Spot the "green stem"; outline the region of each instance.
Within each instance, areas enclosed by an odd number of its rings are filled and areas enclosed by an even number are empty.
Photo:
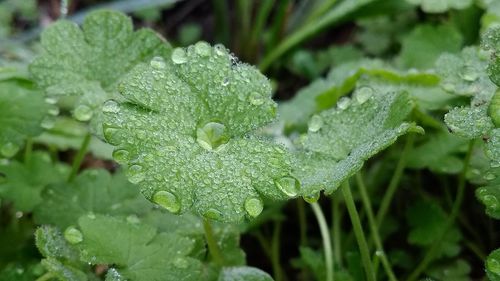
[[[395,170],[388,187],[381,202],[379,210],[376,216],[376,221],[378,229],[382,224],[384,219],[389,208],[396,190],[398,188],[406,163],[406,159],[413,145],[414,138],[414,134],[409,134],[406,139],[406,141]]]
[[[331,239],[328,227],[323,213],[318,203],[312,203],[311,206],[319,225],[322,238],[323,242],[323,245],[325,253],[326,277],[326,281],[334,281],[333,260],[333,255],[332,250]]]
[[[29,163],[31,158],[33,146],[33,142],[32,138],[28,138],[26,142],[24,154],[24,163]]]
[[[274,5],[275,0],[265,0],[260,6],[255,20],[253,26],[254,26],[250,37],[250,41],[248,45],[250,49],[250,52],[254,52],[251,55],[255,58],[257,53],[258,47],[258,39],[262,32],[265,23]]]
[[[340,196],[337,191],[337,196],[334,195],[332,199],[332,218],[333,222],[332,223],[333,227],[332,231],[333,235],[334,253],[334,256],[336,263],[339,267],[342,267],[341,242],[341,228],[342,214],[340,213],[339,202],[338,196]]]
[[[297,208],[299,221],[300,233],[300,241],[301,246],[305,246],[308,244],[307,239],[307,224],[305,210],[305,204],[303,200],[300,199],[295,201],[297,201]]]
[[[358,212],[357,212],[354,200],[351,193],[349,183],[347,179],[342,185],[341,189],[344,197],[346,206],[351,220],[354,232],[358,245],[360,251],[361,257],[365,272],[367,281],[375,281],[375,276],[373,268],[365,235],[364,234]]]
[[[255,236],[258,240],[266,256],[271,260],[272,258],[271,249],[270,251],[271,247],[270,245],[266,239],[258,229],[254,234]]]
[[[226,0],[213,0],[213,4],[215,17],[216,35],[216,41],[223,44],[227,46],[229,44],[230,32],[229,16],[228,9],[228,5]]]
[[[78,152],[73,161],[72,168],[67,180],[68,182],[72,182],[76,176],[86,153],[91,139],[91,136],[88,132],[85,136],[80,148]]]
[[[466,181],[466,174],[469,166],[473,148],[474,144],[474,140],[470,140],[468,150],[464,162],[464,166],[459,178],[459,180],[456,197],[450,214],[438,237],[431,246],[424,257],[419,264],[410,275],[407,280],[412,281],[416,280],[434,258],[438,250],[439,250],[448,231],[452,226],[458,214],[464,198],[465,185]]]
[[[280,242],[281,226],[281,222],[275,222],[273,233],[271,249],[272,265],[273,269],[273,273],[275,281],[280,281],[284,280],[283,277],[283,272],[281,267],[280,258]]]
[[[47,281],[51,279],[56,276],[51,272],[46,272],[46,273],[35,280],[36,281]]]
[[[361,197],[362,202],[365,210],[366,211],[371,233],[376,247],[376,255],[381,261],[385,271],[390,281],[398,281],[394,273],[385,253],[376,222],[374,216],[371,203],[367,191],[366,186],[364,182],[360,172],[356,173],[356,179],[359,190]]]
[[[211,224],[207,219],[203,219],[203,224],[205,235],[206,240],[209,250],[210,254],[217,265],[221,267],[225,264],[224,258],[218,245],[216,240],[215,240]]]
[[[266,50],[273,50],[281,38],[286,22],[287,22],[288,12],[290,5],[290,0],[282,0],[278,2],[277,6],[274,10],[272,27],[271,28],[271,35],[269,40],[266,45]]]

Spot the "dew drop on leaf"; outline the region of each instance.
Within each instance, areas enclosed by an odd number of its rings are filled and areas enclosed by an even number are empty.
[[[51,104],[56,104],[58,100],[56,99],[58,98],[52,97],[46,97],[45,100],[46,103]]]
[[[52,129],[54,127],[56,119],[55,120],[54,116],[47,116],[42,120],[41,125],[41,127],[45,129]]]
[[[324,123],[322,117],[318,115],[313,115],[310,120],[308,126],[309,131],[312,132],[316,132],[320,130]]]
[[[120,129],[112,127],[105,127],[103,130],[104,137],[106,138],[107,142],[108,142],[113,145],[118,145],[121,141],[120,133]]]
[[[71,244],[77,244],[83,241],[83,236],[81,232],[76,228],[72,226],[69,226],[64,232],[64,238]]]
[[[167,191],[158,191],[153,195],[152,200],[155,203],[161,206],[169,211],[173,213],[178,213],[180,210],[181,206],[180,202],[174,194]]]
[[[320,193],[318,192],[313,193],[308,195],[303,196],[303,198],[306,202],[310,203],[314,203],[318,201],[320,197]]]
[[[222,81],[222,86],[226,87],[227,86],[229,85],[229,79],[228,78],[224,78],[223,83]]]
[[[486,206],[490,208],[495,209],[498,207],[498,201],[496,197],[492,195],[486,195],[482,196],[481,200]]]
[[[108,113],[118,113],[120,110],[119,104],[114,100],[107,100],[103,105],[103,109],[102,107],[103,112]]]
[[[85,105],[78,105],[74,111],[74,115],[77,120],[82,121],[86,121],[90,120],[93,114],[92,109],[89,107]]]
[[[6,142],[8,143],[3,144],[0,150],[1,154],[6,157],[9,158],[13,156],[19,151],[20,147],[17,145],[11,142]]]
[[[337,107],[341,110],[343,110],[347,109],[350,105],[351,103],[351,99],[347,97],[342,97],[337,103]]]
[[[128,223],[133,224],[137,224],[141,221],[140,220],[135,214],[134,214],[127,216],[127,218],[126,219]]]
[[[59,107],[58,107],[54,105],[55,106],[50,106],[48,110],[48,112],[50,115],[57,116],[59,113],[60,112]]]
[[[372,97],[373,93],[373,89],[369,87],[360,87],[362,88],[358,89],[354,95],[355,98],[358,103],[361,104],[365,103],[366,101]]]
[[[209,44],[205,42],[201,41],[195,44],[195,50],[198,55],[205,57],[209,56],[211,52],[211,48]]]
[[[173,50],[171,57],[173,63],[178,64],[182,64],[187,62],[187,56],[185,51],[181,48],[177,48]]]
[[[496,177],[496,175],[492,173],[488,173],[486,174],[482,177],[486,180],[490,181],[495,179]]]
[[[229,138],[226,134],[224,125],[220,123],[214,122],[209,122],[202,127],[197,129],[197,142],[204,148],[208,150],[214,150],[224,144],[228,142]]]
[[[120,164],[126,164],[129,160],[129,153],[127,150],[123,149],[118,149],[113,151],[112,156],[115,161]]]
[[[256,92],[252,92],[249,97],[250,103],[253,105],[257,105],[255,106],[261,105],[263,104],[265,100],[264,99],[260,94]]]
[[[479,74],[475,71],[474,70],[469,68],[470,67],[465,67],[465,68],[461,74],[460,73],[461,78],[469,82],[472,82],[478,79],[479,78]]]
[[[297,195],[300,189],[300,185],[299,181],[295,178],[290,176],[286,176],[277,180],[275,180],[275,185],[285,194],[290,197],[298,196]]]
[[[143,171],[143,167],[139,165],[131,165],[127,171],[127,176],[130,182],[136,184],[144,180],[145,176]]]
[[[254,217],[256,217],[262,212],[263,208],[263,203],[259,198],[255,198],[251,197],[253,198],[248,198],[245,200],[244,207],[249,216]]]
[[[91,212],[87,214],[87,217],[91,219],[95,219],[96,217],[94,213]]]
[[[207,210],[203,215],[207,218],[215,220],[219,220],[222,216],[221,212],[215,209],[211,208]]]
[[[155,57],[150,61],[150,65],[153,69],[158,70],[162,70],[166,68],[166,63],[162,57]]]
[[[188,261],[186,259],[179,257],[175,259],[173,263],[175,267],[182,269],[184,269],[188,267]]]

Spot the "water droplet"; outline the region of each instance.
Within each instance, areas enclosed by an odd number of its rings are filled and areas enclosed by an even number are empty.
[[[90,219],[95,219],[96,217],[94,213],[90,212],[87,214],[87,217]]]
[[[197,142],[204,148],[208,150],[214,150],[220,147],[224,144],[228,142],[229,138],[225,133],[225,127],[223,124],[215,122],[209,122],[202,127],[197,129]]]
[[[497,198],[493,195],[484,195],[482,198],[483,203],[488,207],[491,208],[496,209],[498,206],[498,202]]]
[[[106,127],[106,125],[104,125],[103,128],[103,134],[107,142],[113,145],[117,145],[121,143],[122,139],[121,137],[121,133],[119,128],[111,127]]]
[[[359,104],[363,104],[373,96],[373,89],[369,87],[362,87],[356,91],[354,95],[356,100]]]
[[[112,156],[115,161],[120,164],[124,164],[128,162],[129,160],[129,153],[127,150],[123,149],[117,149],[113,151]]]
[[[51,106],[50,108],[49,106],[48,112],[50,115],[57,116],[60,112],[59,107],[55,106]]]
[[[77,244],[82,242],[83,240],[83,234],[76,228],[72,226],[69,227],[65,229],[64,234],[63,233],[65,239],[71,244]]]
[[[262,212],[263,208],[263,202],[258,198],[247,198],[244,204],[244,207],[249,216],[254,217],[256,217]]]
[[[42,120],[41,125],[41,127],[45,129],[52,129],[54,127],[56,120],[54,117],[55,116],[47,116]]]
[[[310,120],[308,126],[309,131],[314,132],[316,132],[320,130],[324,123],[322,117],[318,115],[313,115]]]
[[[10,142],[3,144],[0,150],[1,154],[6,157],[8,158],[12,157],[19,151],[20,147],[17,145],[11,142]]]
[[[257,105],[255,106],[261,105],[263,104],[265,100],[264,99],[261,94],[260,94],[257,92],[252,92],[251,94],[250,92],[249,100],[252,105]]]
[[[172,53],[171,57],[172,61],[176,64],[182,64],[187,62],[187,56],[185,51],[181,48],[175,48]]]
[[[166,63],[162,57],[155,56],[150,62],[150,65],[153,69],[158,70],[162,70],[166,68]]]
[[[289,176],[287,176],[275,181],[275,185],[285,194],[290,197],[293,197],[297,195],[300,189],[300,183],[296,178]]]
[[[485,174],[483,178],[486,180],[490,181],[495,179],[496,177],[496,175],[492,173],[488,173],[486,174]]]
[[[120,110],[119,103],[114,100],[109,100],[104,103],[102,108],[103,112],[108,113],[118,113]]]
[[[209,44],[205,42],[201,41],[195,44],[195,49],[196,53],[200,55],[201,56],[205,57],[209,56],[211,52],[211,48]]]
[[[222,86],[226,87],[227,86],[229,85],[229,80],[226,76],[222,82]]]
[[[134,214],[132,215],[127,216],[126,220],[127,220],[128,223],[132,224],[136,224],[140,223],[140,219],[135,215]]]
[[[92,109],[88,106],[84,105],[78,105],[74,111],[74,115],[77,120],[82,121],[86,121],[90,120],[93,114],[93,113]]]
[[[58,100],[57,98],[53,97],[46,97],[45,100],[46,103],[51,104],[56,104]]]
[[[145,175],[143,171],[143,167],[139,165],[133,165],[129,167],[127,171],[127,176],[130,182],[136,184],[144,180],[145,176]]]
[[[341,110],[344,110],[348,108],[351,103],[351,99],[348,97],[343,97],[339,99],[337,103],[337,107]]]
[[[175,267],[182,269],[186,269],[188,266],[188,261],[186,259],[182,258],[179,257],[174,260],[174,263],[173,263]]]
[[[215,52],[215,54],[219,56],[221,56],[225,54],[226,54],[226,48],[221,44],[217,44],[214,46]]]
[[[473,69],[469,68],[471,67],[466,67],[462,73],[460,75],[462,78],[463,79],[469,82],[472,82],[478,79],[479,77],[479,76],[478,72]]]
[[[310,203],[314,203],[318,201],[320,197],[320,193],[318,192],[314,192],[316,193],[311,193],[313,194],[303,196],[303,198],[306,202]]]
[[[454,84],[450,83],[444,83],[442,86],[443,89],[448,92],[454,92],[455,90],[456,89]]]
[[[179,212],[181,208],[181,204],[180,202],[174,194],[167,191],[157,191],[153,196],[152,201],[157,204],[163,207],[172,213],[177,213]]]
[[[219,220],[222,216],[222,213],[216,209],[210,208],[204,214],[205,217],[211,219],[215,220]]]

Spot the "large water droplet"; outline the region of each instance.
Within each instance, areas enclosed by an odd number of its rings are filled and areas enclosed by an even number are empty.
[[[8,158],[12,157],[19,151],[20,147],[17,145],[11,142],[10,142],[3,144],[0,150],[1,154],[6,157]]]
[[[106,127],[106,125],[104,125],[103,128],[103,134],[107,142],[113,145],[117,145],[121,143],[122,140],[120,131],[122,131],[118,128],[112,127]]]
[[[469,82],[472,82],[478,79],[479,77],[479,73],[473,69],[469,67],[465,67],[465,68],[460,75],[462,78],[463,79]]]
[[[497,198],[493,195],[486,195],[482,197],[482,200],[485,205],[490,208],[496,209],[498,206],[498,202]]]
[[[496,177],[496,175],[492,173],[488,173],[486,174],[482,177],[486,180],[490,181],[495,179]]]
[[[139,165],[133,165],[129,167],[127,171],[127,176],[130,182],[136,184],[144,180],[145,176],[145,175],[143,171],[143,167]]]
[[[198,55],[205,57],[209,56],[211,52],[211,48],[209,44],[205,42],[201,41],[195,44],[195,50]]]
[[[204,214],[205,217],[211,219],[215,220],[219,220],[222,216],[222,213],[216,209],[210,208]]]
[[[249,100],[252,105],[257,105],[255,106],[261,105],[263,104],[265,100],[264,99],[261,94],[260,94],[257,92],[252,92],[251,94],[250,92]]]
[[[120,107],[118,103],[114,100],[109,100],[104,103],[102,108],[103,112],[108,113],[117,113],[120,111]]]
[[[223,124],[215,122],[209,122],[202,127],[197,129],[197,142],[204,148],[208,150],[215,150],[220,147],[224,144],[228,142],[229,138],[226,134],[225,127]]]
[[[82,121],[86,121],[90,120],[93,114],[93,113],[92,109],[88,106],[84,105],[78,105],[74,111],[74,115],[77,120]]]
[[[344,110],[348,108],[351,103],[351,99],[348,97],[343,97],[339,99],[337,103],[337,107],[341,110]]]
[[[65,239],[71,244],[77,244],[82,242],[83,240],[83,234],[76,228],[72,226],[69,227],[65,229],[64,234],[63,233]]]
[[[263,208],[263,202],[258,198],[247,198],[244,204],[244,207],[249,216],[254,217],[256,217],[262,212]]]
[[[163,207],[169,211],[173,213],[177,213],[180,211],[181,205],[180,201],[177,198],[174,194],[167,191],[157,191],[153,196],[152,201],[157,204]]]
[[[129,160],[129,154],[130,154],[127,150],[123,149],[117,149],[113,151],[112,156],[115,161],[120,164],[124,164],[128,162]]]
[[[150,65],[153,69],[158,70],[162,70],[166,68],[166,63],[162,57],[157,57],[159,56],[155,57],[150,61]]]
[[[47,116],[42,120],[41,125],[41,127],[45,129],[52,129],[54,127],[56,120],[54,117],[55,116]]]
[[[285,194],[290,197],[298,196],[297,195],[300,189],[300,183],[296,178],[289,176],[287,176],[280,179],[276,180],[275,181],[275,185]]]
[[[303,196],[303,198],[306,202],[310,203],[314,203],[318,201],[320,197],[320,193],[318,192],[313,193],[308,195]]]
[[[187,56],[185,51],[181,48],[175,48],[172,53],[171,57],[172,61],[176,64],[182,64],[187,62]]]
[[[57,98],[53,97],[46,97],[45,100],[46,103],[51,104],[56,104],[58,100]]]
[[[364,103],[373,96],[373,89],[369,87],[362,87],[356,91],[354,95],[356,100],[359,104],[363,104]]]
[[[308,128],[310,132],[315,132],[319,131],[322,127],[324,123],[322,117],[318,115],[313,115],[310,120],[308,126]]]
[[[221,56],[227,53],[226,50],[226,48],[221,44],[216,44],[214,47],[215,50],[215,54],[219,56]]]
[[[48,110],[48,112],[50,115],[57,116],[60,112],[59,107],[55,106],[50,106]]]

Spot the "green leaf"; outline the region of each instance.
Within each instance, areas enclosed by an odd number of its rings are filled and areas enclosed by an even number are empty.
[[[488,276],[489,280],[494,281],[499,281],[500,279],[500,249],[496,249],[488,255],[485,264],[487,276]]]
[[[500,183],[492,183],[490,185],[478,188],[475,193],[479,201],[484,205],[486,209],[486,213],[490,216],[496,219],[500,219]]]
[[[259,269],[253,267],[245,266],[241,266],[239,267],[224,267],[221,272],[219,276],[218,281],[273,281],[272,277],[267,273]]]
[[[469,275],[471,271],[471,267],[467,261],[460,259],[453,262],[445,264],[439,264],[431,267],[427,272],[431,278],[435,278],[435,280],[448,281],[467,281],[472,279]]]
[[[463,161],[460,157],[460,153],[462,153],[467,143],[467,141],[463,139],[446,132],[440,132],[435,134],[428,136],[423,143],[415,146],[409,153],[407,161],[407,166],[411,168],[418,169],[427,168],[434,172],[456,174],[463,170]]]
[[[92,264],[111,264],[122,278],[139,281],[144,280],[201,280],[202,265],[199,261],[188,256],[191,252],[195,242],[190,238],[184,237],[171,233],[163,233],[157,234],[155,229],[147,225],[128,222],[112,217],[98,215],[96,216],[84,216],[79,219],[79,224],[84,240],[78,245],[81,249],[81,259]]]
[[[127,181],[123,174],[119,173],[111,176],[106,170],[85,170],[75,178],[74,182],[68,183],[61,183],[52,185],[45,190],[43,196],[43,201],[34,212],[35,220],[39,223],[56,225],[64,229],[69,226],[75,224],[79,217],[88,214],[103,214],[118,215],[141,214],[151,209],[151,204],[145,200],[139,194],[138,188]]]
[[[0,198],[13,202],[16,209],[25,212],[30,212],[42,202],[41,192],[50,184],[62,181],[65,179],[69,171],[69,167],[61,163],[53,163],[48,154],[44,152],[34,152],[27,163],[23,163],[16,161],[9,162],[5,164],[0,164],[0,173],[3,177],[0,187]]]
[[[41,133],[42,129],[40,125],[47,114],[49,108],[40,92],[34,90],[30,84],[22,83],[10,80],[0,81],[0,128],[0,156],[11,157],[17,153],[22,145],[25,139],[29,137],[33,137]]]
[[[56,259],[52,258],[47,258],[41,260],[42,265],[50,272],[54,274],[57,279],[63,281],[87,281],[88,279],[86,274],[80,270],[72,266],[64,264]]]
[[[418,26],[403,39],[401,52],[398,58],[398,63],[403,67],[407,68],[428,69],[433,67],[436,60],[443,52],[447,52],[456,53],[460,51],[462,40],[461,34],[451,25],[443,25],[435,26],[426,24]]]
[[[101,106],[104,101],[114,96],[116,92],[116,86],[120,78],[129,71],[138,63],[150,60],[155,55],[168,55],[170,51],[170,45],[151,30],[145,28],[134,33],[131,19],[125,15],[118,12],[108,11],[97,11],[89,14],[85,19],[81,29],[74,23],[66,20],[60,20],[46,29],[41,36],[42,54],[33,61],[30,66],[30,71],[38,85],[45,90],[48,96],[55,98],[67,95],[72,95],[77,97],[73,113],[78,120],[86,121],[99,112]]]
[[[487,140],[485,148],[485,152],[487,156],[490,160],[491,162],[491,166],[496,168],[500,166],[500,128],[495,128],[497,129],[494,129],[489,132],[490,134],[488,139]]]
[[[415,5],[419,5],[424,12],[431,13],[442,13],[452,9],[459,9],[459,10],[467,8],[473,4],[473,0],[405,0],[408,2]]]
[[[290,161],[287,153],[282,146],[256,136],[252,131],[274,120],[276,105],[271,98],[271,87],[269,81],[253,67],[239,63],[221,44],[213,47],[204,42],[200,42],[186,49],[176,48],[170,59],[166,61],[158,57],[153,59],[149,64],[139,64],[123,81],[120,87],[121,94],[127,101],[122,103],[111,100],[104,105],[105,119],[103,126],[106,140],[117,147],[113,155],[115,160],[127,167],[127,175],[131,182],[138,183],[146,197],[173,213],[180,213],[191,210],[208,218],[224,221],[239,221],[246,215],[255,218],[262,210],[262,196],[274,199],[284,199],[288,196],[281,192],[273,182],[290,174]]]
[[[375,91],[371,88],[365,86],[356,90],[352,99],[344,97],[337,104],[337,108],[326,111],[312,117],[309,123],[309,131],[306,137],[302,138],[302,143],[306,153],[298,156],[302,164],[294,172],[300,180],[303,186],[302,194],[309,195],[314,193],[321,189],[325,189],[329,193],[333,192],[342,182],[358,171],[366,160],[395,142],[398,137],[410,131],[421,131],[422,129],[413,124],[404,121],[414,106],[407,92]]]

